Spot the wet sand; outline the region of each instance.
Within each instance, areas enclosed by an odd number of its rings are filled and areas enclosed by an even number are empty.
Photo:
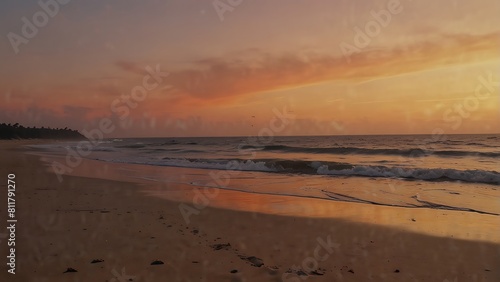
[[[500,281],[500,239],[494,235],[498,216],[438,210],[423,211],[372,206],[310,199],[295,203],[303,207],[294,214],[279,215],[259,213],[259,205],[282,203],[288,198],[268,195],[251,195],[229,191],[219,193],[207,208],[202,209],[186,223],[179,210],[179,200],[190,199],[193,188],[174,183],[162,184],[135,183],[119,181],[112,176],[118,165],[93,162],[84,164],[105,175],[107,179],[84,177],[89,171],[75,171],[76,176],[65,176],[61,184],[55,175],[47,171],[46,166],[37,156],[26,154],[21,145],[27,142],[4,141],[0,143],[0,177],[4,177],[2,187],[6,188],[8,173],[16,173],[16,211],[18,220],[16,228],[16,275],[8,274],[5,264],[0,275],[0,281]],[[479,234],[491,234],[477,240],[452,238],[454,229],[448,228],[439,236],[418,232],[417,224],[433,229],[439,228],[440,222]],[[378,224],[369,220],[374,212],[392,224]],[[7,243],[1,237],[0,252],[6,261]],[[312,214],[324,210],[325,215],[337,210],[337,217],[333,218]],[[0,209],[3,227],[7,217],[5,203]],[[7,203],[5,189],[1,190],[0,202]],[[231,207],[228,203],[237,201],[239,208]],[[69,267],[78,271],[64,273]],[[164,262],[152,265],[154,261]]]

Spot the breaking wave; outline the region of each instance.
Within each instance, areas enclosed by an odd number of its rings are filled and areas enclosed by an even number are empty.
[[[239,159],[198,159],[176,158],[163,158],[165,159],[153,161],[121,160],[115,162],[120,162],[152,165],[224,170],[255,171],[278,173],[291,174],[325,175],[343,177],[372,177],[395,178],[410,180],[437,181],[460,181],[474,183],[483,183],[496,185],[500,185],[500,173],[495,171],[473,170],[442,169],[438,168],[410,168],[383,166],[367,165],[358,165],[346,163],[318,161],[284,160],[266,159],[245,160]]]

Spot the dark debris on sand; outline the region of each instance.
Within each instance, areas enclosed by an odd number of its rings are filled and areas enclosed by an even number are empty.
[[[91,261],[91,264],[104,262],[104,260],[100,259],[95,259]]]
[[[225,243],[227,244],[215,244],[210,246],[215,250],[227,250],[231,248],[231,244],[229,243]]]
[[[308,276],[308,274],[302,270],[301,269],[297,270],[293,269],[289,269],[284,273],[292,273],[297,275],[298,276]]]
[[[150,263],[152,264],[149,265],[162,265],[165,263],[159,260],[156,260]]]
[[[240,254],[240,258],[243,260],[245,260],[251,263],[251,265],[256,267],[260,267],[264,265],[263,260],[254,256],[247,257],[245,256],[241,256]]]
[[[72,273],[77,272],[77,270],[73,268],[69,267],[70,268],[66,268],[68,269],[62,273]]]
[[[320,268],[307,273],[301,269],[296,270],[294,269],[289,269],[285,272],[288,273],[292,273],[298,276],[310,276],[308,275],[322,276],[325,274],[326,270],[322,268]]]
[[[320,276],[324,275],[326,270],[321,268],[318,269],[310,272],[311,275],[316,275]]]

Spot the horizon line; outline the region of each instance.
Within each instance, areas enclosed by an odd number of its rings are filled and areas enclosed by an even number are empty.
[[[431,133],[429,134],[417,133],[419,134],[396,134],[391,133],[387,134],[357,134],[335,135],[275,135],[272,137],[340,137],[361,136],[422,136],[435,135]],[[140,137],[141,136],[134,137],[116,137],[102,138],[105,139],[128,139],[149,138],[153,139],[156,138],[240,138],[255,137],[259,137],[256,135],[245,135],[247,136],[240,135],[235,136],[160,136]],[[500,131],[499,133],[463,133],[441,134],[444,135],[500,135]]]

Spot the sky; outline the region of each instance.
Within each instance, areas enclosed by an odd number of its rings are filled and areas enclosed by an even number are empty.
[[[105,137],[242,136],[265,134],[288,135],[425,134],[500,133],[500,0],[471,1],[467,0],[418,1],[406,0],[292,0],[286,1],[212,0],[208,1],[180,0],[175,1],[157,0],[55,0],[25,1],[5,0],[0,3],[0,35],[0,122],[17,123],[27,126],[69,127],[80,131],[98,129],[103,120],[110,120],[112,129],[104,133]]]

